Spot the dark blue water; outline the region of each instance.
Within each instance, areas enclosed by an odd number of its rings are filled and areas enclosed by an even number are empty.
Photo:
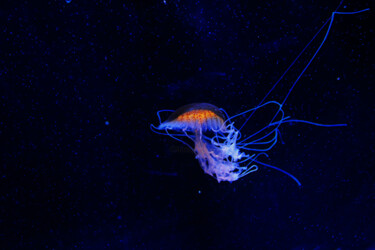
[[[373,10],[356,15],[336,16],[328,38],[318,55],[293,90],[284,107],[287,116],[322,123],[347,123],[348,127],[324,128],[303,124],[283,125],[281,129],[282,139],[270,152],[268,162],[295,175],[302,182],[302,189],[291,179],[279,172],[264,168],[233,183],[218,183],[202,171],[193,153],[175,140],[152,133],[149,128],[150,123],[157,124],[156,112],[161,109],[174,109],[192,102],[208,102],[225,109],[231,116],[256,106],[337,6],[339,1],[181,1],[68,1],[58,0],[49,2],[15,1],[1,3],[0,72],[1,203],[0,238],[4,249],[271,249],[363,249],[375,247],[375,232],[374,109],[374,30],[370,20]],[[270,95],[269,99],[281,102],[297,77],[323,38],[322,33]],[[339,11],[355,11],[369,7],[370,1],[344,1]]]

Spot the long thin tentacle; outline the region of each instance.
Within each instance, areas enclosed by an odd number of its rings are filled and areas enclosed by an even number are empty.
[[[258,162],[257,163],[269,168],[271,168],[281,172],[287,175],[291,178],[300,186],[302,186],[299,180],[291,174],[287,172],[286,171],[274,166],[267,164],[263,162],[257,161],[259,160],[254,159],[254,162]]]
[[[280,77],[274,84],[258,105],[259,106],[263,104],[263,103],[269,95],[284,77],[286,74],[297,61],[305,51],[315,39],[322,30],[328,23],[331,18],[330,16],[315,34],[311,40],[308,43],[297,56],[284,72]],[[252,116],[254,114],[255,110],[254,110],[245,121],[239,130],[241,130],[243,127],[248,121]],[[343,0],[339,3],[339,4],[335,11],[340,7],[343,1]]]
[[[317,49],[316,50],[312,57],[306,65],[302,71],[294,82],[292,86],[289,90],[286,96],[281,104],[281,106],[283,106],[293,89],[299,80],[305,72],[315,58],[318,53],[325,42],[331,29],[334,19],[335,14],[357,14],[369,10],[369,8],[358,11],[352,12],[338,12],[334,11],[331,16],[328,28],[327,29],[326,33],[321,43]],[[277,114],[275,114],[275,116],[271,121],[272,123]]]

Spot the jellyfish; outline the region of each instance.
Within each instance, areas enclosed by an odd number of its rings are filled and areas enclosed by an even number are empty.
[[[243,160],[244,163],[252,158],[240,150],[237,145],[237,141],[239,138],[239,132],[230,124],[225,125],[226,118],[223,111],[211,104],[207,103],[193,103],[182,107],[173,112],[166,121],[161,123],[157,128],[159,131],[164,130],[169,135],[175,138],[175,136],[185,136],[194,142],[194,149],[187,142],[183,142],[195,152],[197,158],[204,172],[214,177],[219,181],[234,181],[251,171],[245,167],[241,167],[239,161]],[[170,131],[181,132],[179,133],[171,134]],[[209,132],[212,136],[208,136]]]
[[[215,178],[218,182],[225,181],[232,182],[249,174],[258,170],[258,165],[260,165],[277,170],[289,176],[300,186],[301,184],[299,180],[291,174],[277,167],[266,163],[259,158],[269,157],[267,153],[277,142],[280,135],[279,126],[284,123],[307,123],[319,126],[345,126],[345,124],[339,124],[327,125],[301,120],[293,119],[284,116],[284,112],[281,108],[281,104],[275,101],[269,101],[254,108],[230,117],[225,110],[208,103],[194,103],[183,106],[174,111],[172,110],[161,110],[157,112],[160,124],[158,127],[151,125],[151,129],[156,133],[170,136],[174,139],[183,143],[194,152],[201,167],[205,173]],[[243,137],[241,131],[235,127],[235,120],[239,117],[259,111],[272,105],[278,113],[274,119],[265,126],[248,136]],[[164,121],[161,120],[161,112],[170,112],[169,117]],[[189,141],[184,140],[188,138]]]
[[[280,137],[280,132],[279,127],[284,124],[291,123],[306,123],[312,125],[326,127],[331,127],[346,126],[346,124],[325,124],[292,118],[284,114],[283,107],[288,97],[298,81],[311,63],[324,43],[331,28],[335,14],[355,14],[369,10],[369,8],[354,12],[338,12],[334,11],[331,16],[324,24],[273,86],[258,105],[253,108],[242,112],[233,116],[229,116],[225,110],[209,103],[194,103],[183,106],[175,110],[161,110],[156,113],[160,122],[158,126],[151,124],[151,130],[156,133],[169,136],[174,139],[184,144],[194,152],[195,156],[204,172],[214,178],[219,182],[225,181],[232,182],[258,170],[260,166],[270,168],[282,172],[291,178],[301,187],[301,183],[296,177],[284,170],[275,166],[268,164],[263,160],[268,157],[267,152],[272,149]],[[317,36],[327,24],[329,24],[325,35],[316,51],[293,83],[287,94],[281,102],[275,101],[264,102],[279,82],[299,58],[310,44]],[[256,113],[262,112],[267,109],[273,110],[272,115],[262,127],[247,135],[241,131],[253,116]],[[169,113],[168,118],[162,122],[161,113]],[[241,123],[237,127],[238,121],[245,116],[245,121]]]

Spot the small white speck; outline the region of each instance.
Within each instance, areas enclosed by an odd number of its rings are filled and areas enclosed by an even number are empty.
[[[201,194],[201,190],[198,190],[198,194]]]

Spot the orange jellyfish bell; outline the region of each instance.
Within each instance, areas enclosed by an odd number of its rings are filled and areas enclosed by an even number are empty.
[[[203,132],[209,130],[219,130],[224,123],[225,119],[224,113],[217,107],[211,104],[207,103],[193,103],[181,107],[175,111],[169,116],[167,120],[162,123],[158,126],[158,129],[167,129],[177,131],[181,130],[184,131],[191,131],[193,132],[198,131]]]

